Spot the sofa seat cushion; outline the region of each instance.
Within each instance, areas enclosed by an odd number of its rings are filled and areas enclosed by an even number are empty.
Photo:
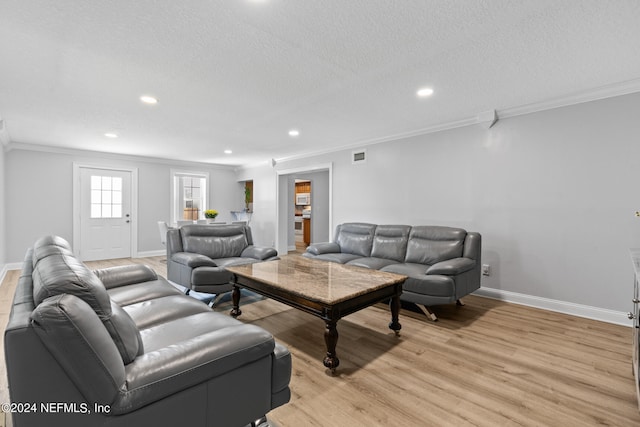
[[[426,275],[426,272],[429,266],[421,264],[413,263],[395,263],[381,268],[381,271],[389,272],[404,275],[411,277],[420,277]]]
[[[228,316],[208,310],[209,311],[182,317],[146,328],[140,331],[144,348],[146,353],[152,352],[178,343],[184,341],[197,338],[202,335],[227,328],[244,324],[240,321]]]
[[[339,263],[344,264],[355,259],[362,258],[362,256],[353,254],[343,253],[327,253],[313,257],[313,259]]]
[[[177,288],[170,284],[164,278],[159,278],[156,280],[150,281],[143,284],[136,284],[114,288],[107,291],[111,299],[119,305],[124,306],[137,303],[143,301],[171,295],[178,295],[182,294]]]
[[[373,257],[364,257],[362,258],[358,258],[347,262],[346,265],[351,265],[368,268],[370,269],[379,270],[387,266],[394,264],[398,264],[398,262],[390,259],[381,258]]]
[[[133,304],[125,306],[124,309],[130,316],[139,329],[149,328],[164,323],[178,319],[182,317],[210,311],[210,308],[200,301],[193,298],[186,298],[182,295],[172,295],[143,301]]]

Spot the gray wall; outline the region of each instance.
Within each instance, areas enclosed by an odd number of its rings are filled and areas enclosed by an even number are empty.
[[[44,234],[57,234],[72,242],[73,238],[72,207],[72,183],[73,163],[128,168],[138,168],[138,252],[143,253],[163,250],[156,221],[163,220],[170,221],[170,168],[210,172],[210,189],[211,207],[220,211],[219,220],[231,221],[230,210],[242,210],[244,199],[242,185],[237,182],[232,168],[193,163],[173,163],[154,160],[87,152],[48,152],[17,148],[5,154],[7,188],[5,197],[0,200],[6,200],[6,222],[11,225],[6,230],[7,251],[6,263],[21,262],[27,247]]]
[[[517,293],[618,311],[629,310],[632,280],[628,248],[640,246],[640,221],[632,215],[640,206],[638,191],[640,168],[640,94],[636,93],[504,119],[488,130],[476,125],[368,146],[366,164],[351,165],[349,150],[278,163],[275,169],[293,169],[315,164],[333,163],[333,226],[348,221],[364,221],[376,223],[434,224],[463,227],[483,234],[483,262],[491,264],[492,276],[483,278],[483,286]],[[260,191],[274,192],[275,172],[270,164],[241,170],[242,175],[253,176],[257,198],[272,197]],[[254,226],[262,231],[258,238],[266,243],[274,240],[275,207],[255,218]]]
[[[255,244],[263,246],[275,246],[276,208],[277,180],[275,172],[271,165],[266,162],[264,164],[245,169],[239,169],[237,172],[237,180],[242,181],[253,180],[253,211],[250,224],[252,232],[252,236]],[[285,227],[289,219],[288,215],[283,216],[282,222]],[[288,212],[287,208],[283,206],[283,212]]]

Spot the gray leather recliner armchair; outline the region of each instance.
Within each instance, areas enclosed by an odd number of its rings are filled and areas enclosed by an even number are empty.
[[[167,237],[167,271],[168,279],[190,290],[219,295],[231,291],[233,287],[231,283],[232,275],[225,268],[226,266],[247,264],[277,259],[277,251],[272,248],[254,246],[250,227],[243,224],[233,224],[229,225],[188,225],[175,229],[168,230]]]
[[[29,404],[13,414],[14,426],[150,426],[178,425],[191,426],[245,426],[262,417],[272,409],[288,402],[291,359],[287,349],[276,343],[267,331],[213,311],[201,302],[186,296],[146,266],[135,265],[92,271],[74,257],[67,242],[58,237],[50,236],[38,240],[27,253],[4,337],[5,356],[11,402]]]

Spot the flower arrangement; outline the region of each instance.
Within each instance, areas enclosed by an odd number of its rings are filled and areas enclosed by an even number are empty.
[[[218,212],[217,210],[209,209],[207,210],[205,210],[204,213],[205,217],[208,218],[215,219],[218,214]]]

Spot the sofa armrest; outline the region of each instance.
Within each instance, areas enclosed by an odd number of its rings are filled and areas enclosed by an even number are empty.
[[[321,243],[316,243],[311,245],[307,247],[306,252],[310,253],[314,255],[319,255],[327,253],[341,253],[341,248],[337,243],[331,242],[323,242]]]
[[[450,276],[459,274],[470,270],[474,268],[476,264],[474,260],[467,258],[455,258],[453,259],[447,260],[439,262],[433,265],[427,269],[426,274],[433,274],[450,275]]]
[[[264,247],[258,247],[250,245],[241,252],[241,257],[246,257],[253,258],[259,260],[266,260],[270,258],[277,257],[277,252],[274,248]]]
[[[218,265],[210,258],[204,255],[195,253],[187,252],[178,252],[171,255],[171,261],[187,266],[191,268],[195,268],[203,266],[210,266],[214,267]]]
[[[271,358],[275,345],[272,335],[258,326],[242,324],[217,330],[141,355],[126,367],[126,390],[122,391],[110,407],[114,415],[127,413],[188,388],[246,365],[265,357]]]
[[[94,270],[94,272],[102,282],[107,289],[150,281],[157,280],[157,276],[153,269],[145,265],[134,265],[120,266]]]

